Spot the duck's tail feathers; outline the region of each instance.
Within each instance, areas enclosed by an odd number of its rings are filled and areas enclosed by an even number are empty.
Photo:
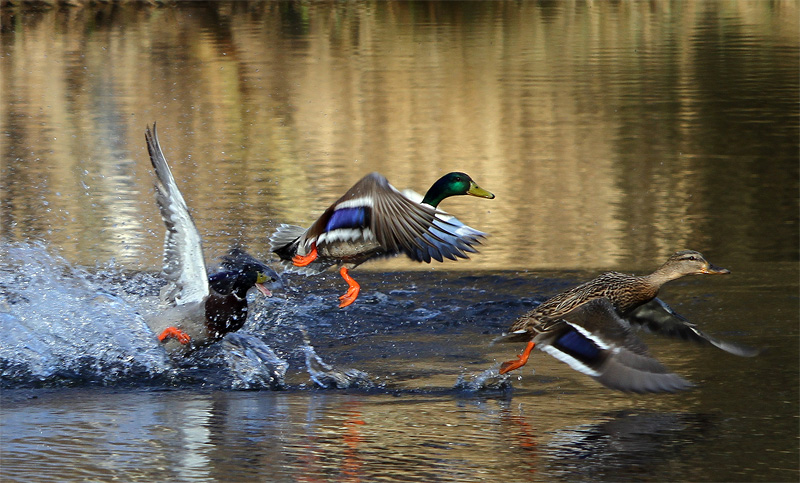
[[[281,224],[275,232],[270,236],[271,251],[277,254],[283,260],[290,260],[296,254],[300,237],[305,233],[306,229],[295,225]]]
[[[270,236],[271,251],[279,256],[282,265],[286,271],[299,273],[307,275],[319,273],[323,271],[331,265],[331,263],[325,263],[321,260],[315,261],[304,267],[295,266],[292,262],[292,258],[297,254],[300,238],[306,233],[306,228],[294,225],[285,224],[281,224],[275,232]]]

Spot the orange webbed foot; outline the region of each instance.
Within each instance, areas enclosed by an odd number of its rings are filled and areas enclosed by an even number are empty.
[[[515,360],[507,361],[501,364],[499,371],[501,375],[516,369],[523,366],[525,363],[521,361],[521,358]]]
[[[502,364],[499,371],[501,375],[524,366],[527,362],[531,352],[535,345],[533,341],[530,341],[526,347],[522,354],[519,355],[517,360],[507,361]]]
[[[170,338],[174,338],[178,340],[182,345],[186,345],[191,341],[191,337],[179,329],[175,327],[167,327],[158,337],[159,342],[164,342]]]
[[[318,256],[316,245],[312,243],[311,251],[306,255],[296,255],[292,257],[292,261],[293,265],[300,267],[304,267],[308,265],[314,261]]]
[[[348,283],[349,287],[346,293],[338,298],[341,300],[339,307],[342,308],[348,306],[354,302],[357,298],[360,292],[360,286],[353,278],[349,276],[348,270],[345,266],[340,269],[340,274],[347,283]]]
[[[340,303],[339,308],[343,308],[350,305],[356,300],[358,296],[360,291],[360,287],[356,286],[357,287],[352,287],[343,295],[339,297]]]

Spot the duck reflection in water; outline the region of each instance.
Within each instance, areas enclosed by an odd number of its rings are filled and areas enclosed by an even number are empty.
[[[513,410],[508,403],[503,403],[499,414],[503,432],[509,436],[515,443],[513,450],[525,452],[525,457],[519,461],[529,473],[534,474],[538,473],[538,469],[541,464],[541,456],[539,448],[540,439],[542,438],[540,431],[534,428],[530,422],[528,417],[520,411]]]
[[[500,375],[525,365],[532,350],[536,346],[579,371],[588,375],[609,388],[633,392],[669,392],[690,388],[692,384],[670,371],[649,354],[645,345],[632,331],[633,326],[643,326],[653,331],[713,345],[735,355],[749,357],[756,355],[758,351],[717,339],[702,332],[656,297],[661,286],[667,282],[692,274],[729,274],[729,270],[711,265],[698,251],[685,250],[674,253],[659,269],[648,275],[638,276],[609,271],[590,281],[554,296],[516,320],[507,333],[495,340],[501,342],[527,341],[528,345],[518,359],[501,364]]]
[[[549,473],[554,472],[571,481],[598,480],[620,481],[639,480],[645,473],[652,477],[653,465],[672,464],[697,443],[698,436],[714,424],[702,416],[690,413],[657,413],[621,411],[603,416],[599,423],[575,425],[554,431],[542,450],[547,457],[542,459],[546,466],[541,469]]]
[[[296,456],[303,470],[294,476],[294,480],[307,483],[326,481],[330,481],[330,475],[340,473],[336,481],[355,482],[365,481],[363,447],[364,441],[363,428],[367,426],[362,414],[361,403],[356,400],[349,400],[334,408],[328,408],[337,414],[334,419],[323,421],[317,420],[316,416],[310,414],[302,451]]]

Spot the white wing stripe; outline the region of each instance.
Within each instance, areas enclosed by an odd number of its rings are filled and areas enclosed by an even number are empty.
[[[592,341],[602,350],[608,350],[613,347],[598,337],[589,332],[581,326],[568,321],[564,321],[572,327],[582,335],[588,339]]]
[[[577,359],[565,353],[550,345],[543,345],[541,349],[557,359],[567,364],[575,370],[594,377],[598,377],[601,373],[587,366]]]
[[[366,197],[355,198],[341,202],[336,205],[335,209],[353,208],[362,207],[374,207],[374,199],[371,197],[366,196]]]

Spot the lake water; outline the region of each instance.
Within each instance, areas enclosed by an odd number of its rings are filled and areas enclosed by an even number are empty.
[[[3,5],[0,12],[0,477],[4,481],[520,481],[585,480],[796,481],[800,476],[800,300],[798,296],[800,123],[800,9],[795,1],[601,2],[296,3],[292,2],[151,4],[134,2],[66,7]],[[335,302],[346,286],[335,271],[311,279],[292,275],[272,299],[254,296],[246,328],[184,361],[167,358],[143,322],[158,292],[163,228],[154,199],[143,129],[155,120],[163,148],[200,230],[209,266],[235,242],[270,262],[267,238],[280,223],[308,224],[366,172],[381,171],[396,187],[423,190],[447,171],[465,171],[498,198],[456,197],[441,207],[491,236],[471,260],[424,266],[402,258],[365,264],[353,273],[363,290],[356,304],[341,311]],[[522,349],[521,345],[489,345],[515,318],[555,293],[610,269],[646,274],[680,248],[694,248],[733,273],[725,277],[690,277],[667,285],[660,297],[707,332],[727,340],[764,349],[756,358],[739,358],[715,349],[650,335],[643,336],[657,359],[698,386],[674,395],[632,395],[610,391],[542,352],[508,378],[492,372]]]

